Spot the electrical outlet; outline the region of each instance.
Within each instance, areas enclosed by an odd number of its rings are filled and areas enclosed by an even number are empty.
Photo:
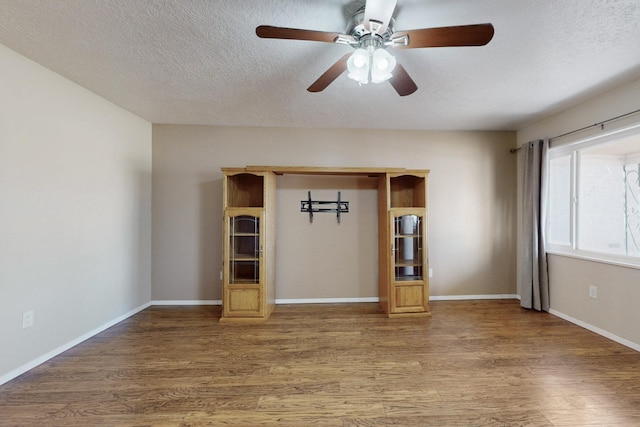
[[[23,320],[22,327],[25,328],[31,327],[34,323],[34,311],[30,310],[23,313]]]
[[[596,286],[589,286],[589,297],[592,298],[597,299],[598,295],[598,291]]]

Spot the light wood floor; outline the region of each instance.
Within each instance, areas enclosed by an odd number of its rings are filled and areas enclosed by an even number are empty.
[[[278,306],[266,324],[257,326],[219,324],[220,307],[152,307],[0,387],[0,425],[77,426],[194,426],[199,425],[276,426],[550,426],[640,426],[640,354],[551,315],[522,310],[516,301],[432,301],[433,318],[388,320],[371,304]]]

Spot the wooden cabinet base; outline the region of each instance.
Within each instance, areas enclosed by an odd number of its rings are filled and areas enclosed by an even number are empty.
[[[408,313],[389,313],[388,316],[390,318],[396,318],[415,317],[431,317],[431,312],[416,312],[412,313],[406,312]]]
[[[223,317],[218,320],[222,323],[239,324],[259,324],[263,323],[267,321],[269,316],[263,317]]]

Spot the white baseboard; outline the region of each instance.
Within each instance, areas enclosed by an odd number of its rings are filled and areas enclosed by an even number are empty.
[[[156,306],[187,306],[210,305],[222,305],[222,300],[153,300],[149,305]]]
[[[520,299],[516,294],[489,294],[487,295],[456,295],[434,296],[430,296],[430,301],[441,301],[464,300],[486,300],[509,299]]]
[[[640,352],[640,344],[633,342],[602,329],[572,317],[560,312],[553,309],[550,309],[549,313],[556,316],[561,318],[586,329],[611,340],[618,343],[637,351]]]
[[[26,364],[19,367],[1,376],[0,377],[0,385],[4,384],[62,353],[90,338],[126,319],[149,307],[152,303],[146,303],[114,319],[109,321],[98,327],[50,351]]]
[[[358,303],[379,302],[379,297],[355,297],[353,298],[312,298],[290,299],[276,299],[276,304],[310,304],[333,303]],[[493,294],[489,295],[457,295],[435,296],[430,296],[430,301],[468,300],[515,299],[519,299],[517,295],[513,294]]]
[[[324,303],[328,304],[337,303],[360,303],[379,302],[379,297],[352,297],[350,298],[312,298],[284,299],[276,299],[276,304],[320,304]]]

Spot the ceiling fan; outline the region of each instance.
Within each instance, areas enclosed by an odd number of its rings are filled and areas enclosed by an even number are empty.
[[[388,80],[400,96],[410,95],[417,90],[417,86],[404,68],[386,51],[387,47],[406,49],[435,47],[478,46],[487,45],[494,35],[494,29],[491,23],[408,30],[395,32],[393,15],[397,0],[366,0],[365,4],[354,13],[347,26],[345,34],[311,30],[261,25],[256,28],[256,34],[262,38],[302,40],[346,44],[356,48],[355,52],[344,55],[314,82],[307,90],[311,92],[319,92],[323,90],[344,72],[348,70],[348,77],[362,84],[370,82],[378,83]]]

